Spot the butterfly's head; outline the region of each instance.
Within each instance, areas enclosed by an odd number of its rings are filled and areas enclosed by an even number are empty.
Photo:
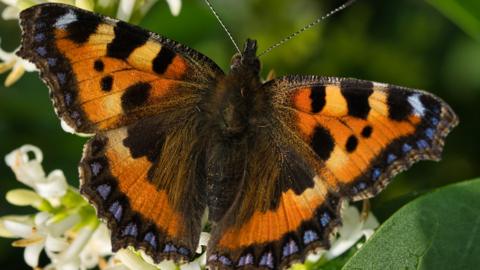
[[[260,71],[261,66],[260,65],[260,61],[257,56],[257,44],[256,40],[247,39],[242,55],[238,53],[233,56],[231,63],[231,72],[236,72],[241,71],[242,73],[249,72],[253,73],[254,75],[258,75]]]

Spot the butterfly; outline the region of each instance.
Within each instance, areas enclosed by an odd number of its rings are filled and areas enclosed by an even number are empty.
[[[233,56],[229,72],[225,73],[209,58],[177,42],[121,21],[66,5],[48,3],[31,7],[21,13],[22,45],[18,55],[31,61],[39,68],[41,77],[49,87],[55,110],[63,125],[75,132],[92,135],[85,146],[80,164],[81,193],[96,207],[98,216],[106,221],[110,229],[113,251],[130,246],[148,253],[156,263],[166,259],[182,262],[194,259],[204,218],[209,221],[211,236],[207,249],[207,266],[216,269],[251,268],[277,269],[288,267],[292,262],[303,261],[308,253],[320,248],[329,248],[332,231],[341,224],[340,211],[343,202],[365,199],[376,195],[388,184],[393,176],[420,160],[439,160],[446,136],[458,122],[457,116],[444,101],[427,92],[386,84],[354,79],[312,76],[287,76],[262,82],[256,41],[247,39],[243,52]]]

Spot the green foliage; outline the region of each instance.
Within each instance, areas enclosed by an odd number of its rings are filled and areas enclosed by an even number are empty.
[[[344,270],[357,269],[476,269],[480,263],[480,179],[477,179],[448,186],[416,199],[401,209],[385,222],[359,252],[354,255],[343,268]]]
[[[480,41],[480,1],[476,0],[426,0],[434,6],[454,22],[466,32],[478,41]]]

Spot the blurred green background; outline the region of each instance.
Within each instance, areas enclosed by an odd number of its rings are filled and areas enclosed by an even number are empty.
[[[359,0],[358,3],[261,58],[264,76],[273,68],[278,75],[293,74],[311,74],[327,76],[351,77],[395,84],[414,88],[425,89],[439,96],[450,104],[460,117],[460,124],[447,139],[442,162],[422,162],[417,164],[407,172],[400,174],[388,188],[372,201],[373,211],[380,221],[384,221],[401,206],[419,195],[439,186],[480,176],[480,132],[478,107],[480,103],[480,41],[469,35],[426,1],[411,0],[393,1]],[[8,89],[3,86],[6,74],[0,76],[0,156],[4,155],[24,144],[34,144],[44,150],[44,166],[47,173],[56,168],[63,169],[71,185],[78,186],[77,166],[85,139],[63,131],[51,105],[47,89],[35,73],[29,73]],[[212,2],[241,47],[247,37],[257,39],[261,51],[343,2],[335,0],[314,1],[310,0],[289,1],[285,0],[251,0],[245,1],[224,0]],[[212,58],[218,65],[227,70],[234,48],[213,16],[202,1],[184,1],[180,15],[176,18],[171,15],[165,2],[160,0],[140,23],[143,27],[186,44]],[[32,209],[14,208],[5,201],[4,196],[7,191],[21,186],[3,160],[0,164],[0,216],[13,213],[32,213]],[[22,260],[23,249],[10,247],[11,240],[0,238],[0,266],[4,269],[27,269]],[[14,50],[20,42],[19,22],[0,20],[1,47],[8,51]],[[0,10],[6,7],[0,4]]]

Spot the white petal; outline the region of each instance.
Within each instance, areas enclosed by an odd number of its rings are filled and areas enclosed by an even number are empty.
[[[342,210],[342,216],[343,222],[342,226],[338,230],[339,237],[333,241],[331,247],[325,255],[327,259],[332,259],[342,254],[349,249],[354,245],[364,236],[368,238],[373,234],[373,229],[379,226],[378,222],[371,212],[366,221],[363,221],[357,208],[352,206],[348,206]]]
[[[319,251],[312,253],[307,256],[306,261],[315,262],[316,262],[323,256],[326,252],[326,250],[319,250]]]
[[[350,249],[363,235],[363,234],[359,232],[351,235],[347,238],[343,238],[341,237],[332,243],[331,247],[327,252],[325,255],[326,258],[330,260],[337,257],[341,255],[346,251]]]
[[[180,269],[183,270],[201,270],[201,266],[200,265],[197,261],[195,261],[185,264],[180,265]]]
[[[17,62],[7,77],[4,83],[5,87],[9,87],[19,80],[23,75],[25,72],[25,70],[23,66]]]
[[[120,264],[116,265],[109,266],[102,270],[132,270],[130,269],[124,265]]]
[[[14,220],[8,219],[4,219],[3,222],[4,227],[13,234],[19,237],[24,238],[28,238],[32,236],[33,234],[33,223],[30,219],[30,221],[21,222]]]
[[[160,264],[156,265],[162,270],[176,270],[177,268],[177,266],[173,261],[169,260],[163,260]]]
[[[375,216],[374,216],[372,212],[369,212],[367,219],[364,223],[364,229],[375,229],[380,225],[378,221]]]
[[[57,264],[56,269],[57,270],[76,270],[80,269],[80,259],[78,258],[72,258],[71,260]]]
[[[43,243],[39,243],[39,244],[30,245],[25,248],[24,253],[24,259],[28,265],[34,268],[38,266],[38,262],[40,254],[43,248]]]
[[[36,193],[30,190],[24,189],[15,189],[8,192],[7,192],[6,196],[6,200],[11,204],[19,206],[31,206],[29,205],[36,207],[40,205],[42,203],[43,199]]]
[[[59,220],[55,217],[52,219],[47,223],[47,227],[48,233],[55,237],[59,237],[74,226],[76,224],[80,221],[80,216],[77,214],[73,214],[66,216],[62,216],[62,220]]]
[[[68,186],[64,175],[61,170],[54,170],[47,177],[45,182],[38,182],[36,185],[36,189],[41,196],[45,198],[57,198],[61,197],[66,194]]]
[[[68,243],[65,238],[60,238],[49,236],[47,236],[45,242],[45,249],[51,252],[57,253],[62,251],[66,249],[68,247]]]
[[[206,247],[208,244],[210,237],[210,233],[205,232],[201,232],[199,243],[197,248],[196,253],[202,253],[202,246]]]
[[[93,250],[100,256],[104,257],[105,256],[112,254],[111,241],[110,232],[106,225],[102,223],[98,226],[91,239],[87,246],[88,249]]]
[[[207,251],[203,252],[203,254],[198,258],[195,260],[203,267],[201,268],[205,268],[207,260],[207,256],[206,258],[207,252],[205,252]]]
[[[141,250],[138,252],[143,260],[147,263],[152,265],[155,264],[151,256],[147,255],[143,250]]]
[[[94,232],[91,228],[87,227],[83,227],[79,232],[72,243],[71,244],[62,254],[62,258],[60,259],[63,263],[64,262],[71,260],[75,258],[79,258],[79,255],[90,239]]]
[[[19,57],[17,61],[24,67],[25,71],[29,72],[38,71],[38,70],[35,65],[31,62],[22,58]]]
[[[130,18],[133,11],[134,5],[135,5],[135,1],[131,0],[120,0],[120,2],[116,17],[121,20],[125,21],[129,21]]]
[[[8,166],[10,166],[19,181],[31,187],[35,187],[35,182],[40,181],[44,181],[45,177],[45,173],[42,168],[41,163],[43,157],[42,153],[39,148],[29,145],[25,145],[18,149],[13,151],[6,156],[5,160]],[[30,151],[35,157],[30,161],[29,155]]]
[[[9,6],[5,8],[2,13],[2,18],[5,20],[9,20],[18,19],[19,17],[19,9],[13,6]]]
[[[115,257],[119,259],[126,266],[131,269],[153,270],[156,270],[157,268],[150,264],[146,262],[139,256],[134,253],[128,249],[122,249],[117,252]],[[160,269],[170,269],[174,270],[176,269],[176,267],[174,263],[174,268],[164,268],[160,267]]]
[[[169,6],[171,13],[175,16],[179,15],[181,8],[182,3],[181,0],[166,0]]]
[[[52,216],[53,215],[47,212],[40,212],[36,214],[34,220],[36,226],[38,227],[45,228],[48,221]]]
[[[362,227],[361,226],[363,222],[361,220],[360,214],[357,208],[353,206],[349,206],[345,208],[343,208],[341,213],[342,219],[342,225],[339,231],[339,234],[342,235],[349,234],[353,231],[357,230]]]
[[[88,245],[87,247],[83,249],[79,256],[80,258],[80,263],[82,267],[89,268],[93,268],[98,264],[100,255],[94,251],[88,248]]]
[[[104,257],[112,254],[111,247],[110,234],[107,227],[103,224],[100,224],[92,236],[90,240],[80,254],[81,266],[85,268],[92,268],[98,264],[100,257]]]

